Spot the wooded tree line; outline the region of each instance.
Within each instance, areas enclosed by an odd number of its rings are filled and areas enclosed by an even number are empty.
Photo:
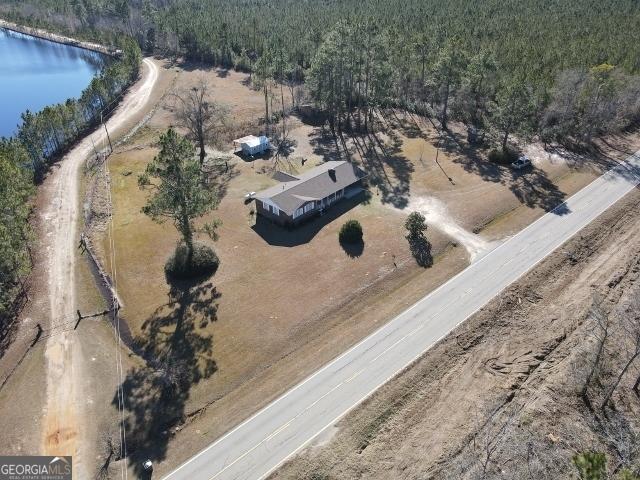
[[[0,327],[4,327],[5,323],[11,316],[15,308],[17,300],[26,293],[23,277],[31,268],[31,259],[28,247],[31,234],[28,224],[28,219],[30,211],[30,199],[34,190],[32,171],[23,167],[28,161],[27,153],[19,141],[15,140],[0,139],[0,207]]]
[[[27,294],[24,279],[31,267],[29,214],[31,209],[31,198],[37,181],[46,168],[49,162],[99,123],[102,115],[108,115],[116,105],[121,94],[138,76],[141,51],[134,40],[125,38],[117,43],[123,51],[123,56],[107,63],[78,99],[69,99],[63,103],[48,106],[36,113],[24,112],[16,136],[10,139],[0,137],[0,328],[12,316],[19,302]]]
[[[307,69],[324,37],[341,19],[360,22],[392,32],[399,44],[410,45],[417,40],[429,47],[424,52],[430,55],[449,38],[459,38],[463,49],[469,51],[492,50],[507,70],[520,72],[527,78],[541,78],[550,83],[559,71],[579,67],[586,67],[607,62],[635,72],[640,66],[639,44],[640,8],[635,0],[594,0],[549,2],[545,0],[484,0],[480,2],[423,0],[391,0],[384,2],[372,0],[343,0],[336,2],[302,2],[295,0],[204,0],[1,0],[0,11],[5,17],[53,25],[70,33],[81,31],[96,38],[114,39],[123,31],[136,37],[141,45],[186,55],[190,58],[234,66],[243,56],[261,55],[264,49],[276,39],[280,39],[292,61]],[[392,55],[402,55],[398,49]]]
[[[597,0],[549,2],[542,0],[485,0],[481,2],[421,0],[302,2],[295,0],[245,0],[241,2],[180,0],[32,0],[24,1],[6,0],[0,2],[0,13],[14,20],[58,29],[106,42],[122,31],[136,38],[141,48],[251,72],[258,82],[269,78],[282,87],[305,81],[315,101],[328,113],[331,126],[338,131],[355,125],[366,127],[377,107],[393,106],[437,116],[445,127],[449,119],[458,119],[476,127],[496,131],[496,143],[506,146],[511,135],[538,133],[548,142],[569,136],[579,142],[622,129],[638,117],[640,82],[634,74],[640,69],[640,5],[633,0]],[[265,116],[268,122],[275,114],[269,111],[268,82],[261,82],[265,92]]]
[[[93,78],[91,82],[78,99],[71,98],[65,102],[48,106],[39,112],[34,113],[29,111],[23,112],[16,136],[26,148],[32,169],[37,176],[43,171],[49,161],[67,148],[89,130],[100,123],[102,116],[106,116],[115,108],[120,97],[127,87],[138,77],[141,54],[139,47],[132,39],[124,38],[117,43],[123,51],[122,56],[114,61],[109,61],[98,75]]]
[[[456,119],[476,128],[495,132],[498,143],[506,150],[511,134],[529,135],[538,133],[545,142],[569,140],[588,144],[594,137],[623,130],[640,117],[640,77],[626,72],[621,68],[605,63],[594,66],[563,70],[549,87],[542,82],[508,71],[496,53],[490,50],[469,51],[458,38],[446,40],[439,49],[431,53],[427,44],[419,39],[412,43],[403,43],[398,34],[360,23],[341,22],[325,36],[307,72],[307,83],[314,99],[328,115],[331,126],[341,131],[345,125],[367,128],[367,121],[379,107],[397,107],[438,118],[445,129],[450,119]]]

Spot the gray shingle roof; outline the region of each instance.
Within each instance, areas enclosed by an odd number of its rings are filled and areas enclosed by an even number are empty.
[[[279,184],[259,192],[254,197],[258,199],[270,201],[291,217],[295,210],[309,201],[322,199],[356,182],[365,176],[364,172],[354,165],[346,161],[330,161],[294,177],[289,181],[284,181]]]

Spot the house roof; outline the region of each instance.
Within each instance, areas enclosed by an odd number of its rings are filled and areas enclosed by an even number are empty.
[[[324,198],[354,183],[365,176],[364,172],[354,165],[346,161],[329,161],[300,175],[294,176],[287,174],[278,178],[291,178],[291,179],[257,193],[254,198],[269,201],[290,216],[300,207],[307,202]]]

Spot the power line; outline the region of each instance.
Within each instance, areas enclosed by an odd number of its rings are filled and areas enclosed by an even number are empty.
[[[122,478],[128,479],[128,471],[126,465],[127,452],[126,439],[126,429],[124,407],[123,372],[121,353],[121,346],[119,306],[116,296],[117,290],[117,268],[113,221],[113,207],[110,183],[107,188],[109,215],[109,226],[108,230],[109,234],[110,260],[113,288],[113,302],[112,306],[114,325],[114,334],[116,338],[116,350],[115,354],[116,362],[116,371],[118,378],[118,405],[120,412],[120,419],[121,455],[122,460],[121,468]],[[106,155],[103,166],[106,179],[109,174],[108,169],[108,163],[109,155]],[[109,143],[111,148],[111,143],[109,138]]]
[[[103,115],[101,110],[100,115],[100,121],[103,126],[105,130],[109,145],[110,150],[109,154],[113,153],[113,148],[110,137],[107,127],[106,123],[103,120]]]

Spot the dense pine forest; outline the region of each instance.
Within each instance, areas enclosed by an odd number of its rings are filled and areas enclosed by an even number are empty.
[[[555,0],[484,0],[479,2],[422,0],[344,0],[328,1],[274,0],[41,0],[0,1],[0,15],[10,20],[49,28],[111,44],[124,34],[134,37],[143,50],[255,73],[256,84],[267,79],[281,84],[305,83],[315,103],[326,112],[333,131],[363,125],[376,108],[398,107],[437,117],[445,128],[450,118],[496,133],[492,138],[505,149],[512,134],[540,134],[546,142],[571,139],[581,142],[627,127],[638,117],[640,84],[635,75],[640,69],[640,4],[634,0],[583,1]],[[265,112],[267,122],[273,113]]]
[[[93,124],[102,110],[114,105],[122,91],[136,76],[141,51],[249,72],[254,86],[264,91],[266,128],[281,112],[269,112],[269,96],[299,86],[324,116],[334,134],[373,128],[376,113],[391,107],[412,111],[437,120],[439,128],[446,129],[449,121],[462,121],[472,131],[488,132],[487,139],[495,148],[492,158],[502,162],[512,157],[511,140],[536,136],[544,141],[589,147],[598,136],[619,132],[635,124],[640,116],[640,5],[636,0],[251,0],[0,0],[0,18],[124,48],[124,58],[103,70],[80,98],[35,113],[25,112],[17,142],[4,142],[0,155],[6,169],[30,163],[35,173]],[[16,249],[16,262],[1,267],[3,276],[15,287],[25,261],[24,252]],[[5,243],[9,245],[24,232],[19,221]],[[13,226],[12,216],[2,221]]]
[[[3,0],[3,16],[43,25],[52,24],[68,32],[82,31],[96,39],[110,40],[122,32],[134,35],[143,47],[182,54],[192,58],[230,66],[245,62],[244,56],[261,55],[269,46],[282,45],[289,60],[304,68],[308,68],[325,36],[342,19],[349,25],[373,28],[393,39],[386,52],[389,61],[400,65],[404,62],[419,63],[423,56],[430,61],[449,40],[456,39],[459,48],[472,55],[487,50],[500,60],[501,67],[526,79],[551,83],[558,72],[567,69],[609,63],[633,72],[640,68],[640,7],[635,0],[580,0],[486,0],[475,2],[464,0],[439,1],[435,0],[336,0],[332,1],[278,0],[29,0]]]

